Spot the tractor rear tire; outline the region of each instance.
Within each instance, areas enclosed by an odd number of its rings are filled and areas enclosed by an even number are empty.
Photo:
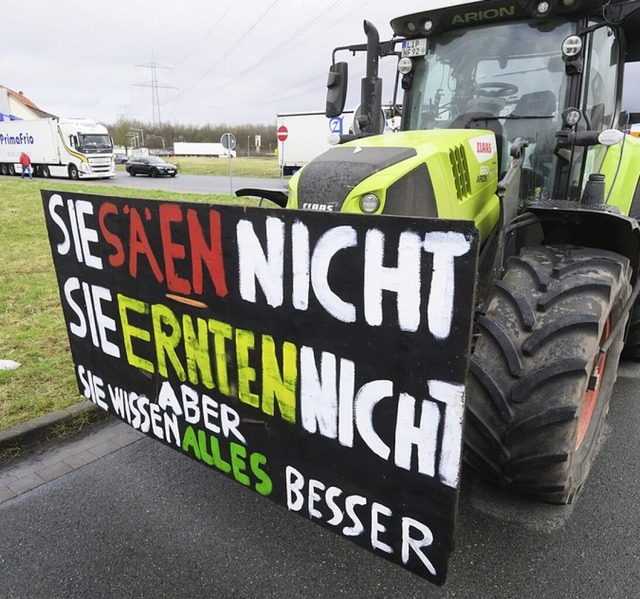
[[[495,283],[476,322],[478,337],[471,360],[467,394],[467,413],[465,427],[465,461],[485,478],[501,486],[546,502],[564,504],[572,502],[585,481],[595,455],[603,423],[607,413],[623,342],[624,326],[620,327],[606,354],[599,350],[618,321],[628,319],[624,307],[631,292],[631,269],[628,259],[616,253],[598,249],[562,246],[523,248],[520,254],[509,259],[503,278]]]

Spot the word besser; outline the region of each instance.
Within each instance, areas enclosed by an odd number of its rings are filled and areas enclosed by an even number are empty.
[[[287,507],[292,512],[302,512],[305,507],[310,520],[320,520],[333,527],[338,528],[338,532],[347,537],[357,538],[367,535],[370,548],[392,556],[398,549],[387,542],[400,537],[400,557],[404,565],[415,559],[433,576],[437,574],[435,566],[426,554],[434,539],[433,533],[427,525],[413,518],[396,514],[388,506],[359,494],[345,494],[342,488],[335,485],[328,485],[323,481],[313,478],[306,480],[304,474],[289,464],[285,470],[285,483]]]

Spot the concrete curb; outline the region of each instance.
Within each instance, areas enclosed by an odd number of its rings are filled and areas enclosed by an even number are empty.
[[[53,439],[66,436],[64,431],[77,432],[85,426],[103,420],[113,418],[110,414],[98,408],[91,401],[83,401],[72,406],[32,420],[5,430],[0,430],[0,452],[8,450],[15,450],[22,453],[32,450],[38,445]]]

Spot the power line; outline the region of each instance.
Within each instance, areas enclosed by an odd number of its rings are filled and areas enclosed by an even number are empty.
[[[279,101],[289,100],[295,98],[315,92],[323,88],[318,88],[318,82],[322,80],[322,78],[326,76],[326,72],[324,70],[322,73],[318,72],[318,74],[304,81],[297,83],[298,88],[303,87],[303,89],[294,93],[288,94],[285,96],[279,93],[257,101],[253,99],[249,102],[242,104],[234,103],[234,106],[259,106]],[[223,105],[216,105],[216,107],[223,107]]]
[[[212,34],[225,17],[231,10],[237,4],[238,0],[236,0],[231,4],[229,5],[227,9],[214,24],[208,31],[187,53],[175,66],[177,67],[187,60],[200,45]]]
[[[194,87],[214,70],[228,55],[237,50],[237,46],[252,33],[260,22],[270,13],[280,0],[274,0],[267,8],[247,29],[244,33],[237,38],[235,42],[231,43],[226,51],[216,60],[212,66],[208,69],[197,79],[190,85],[168,101],[174,101],[186,92]]]
[[[276,53],[285,47],[315,24],[319,20],[336,6],[342,2],[342,0],[334,0],[334,2],[321,11],[304,24],[288,38],[273,49],[261,59],[238,74],[230,83],[234,82],[252,70],[263,64]]]
[[[343,0],[330,0],[330,4],[318,12],[288,37],[251,65],[238,74],[233,73],[230,78],[219,80],[219,87],[224,89],[240,79],[249,72],[263,65],[284,48],[299,40],[302,34],[306,32],[326,15],[332,13],[336,14],[335,8]],[[167,101],[174,102],[205,79],[225,59],[255,30],[258,25],[273,9],[280,0],[274,0],[252,24],[232,43],[228,47],[227,51],[220,55],[207,70],[187,87],[182,89],[178,94]],[[235,107],[239,106],[250,105],[254,106],[267,104],[274,101],[280,102],[302,96],[316,90],[320,75],[301,82],[296,82],[290,86],[288,91],[293,91],[290,87],[295,87],[298,91],[284,95],[280,94],[273,95],[269,98],[261,97],[259,101],[253,100],[249,103],[232,103]],[[362,6],[366,5],[369,1],[364,1],[350,6],[348,12],[327,22],[317,31],[324,32],[345,17],[360,11]],[[225,12],[199,43],[208,37],[235,4]],[[210,97],[207,103],[210,108],[227,107],[231,105],[226,103],[214,103],[212,106]],[[184,61],[193,51],[192,49],[180,62]],[[356,73],[361,69],[357,68]]]
[[[343,1],[341,0],[334,0],[331,4],[326,7],[316,14],[299,28],[288,38],[279,44],[266,55],[232,79],[224,83],[225,86],[233,83],[250,71],[265,63],[273,56],[313,26],[323,17]],[[279,100],[286,100],[304,95],[314,90],[308,88],[294,94],[290,94],[284,97],[280,95],[273,98]],[[297,84],[297,87],[303,87],[312,82],[316,83],[322,75],[318,75]],[[251,105],[263,105],[271,101],[270,99],[264,99],[258,102],[253,101]],[[314,84],[313,89],[317,89]]]
[[[298,91],[285,95],[281,93],[272,94],[267,97],[262,96],[260,100],[253,99],[249,102],[239,104],[233,102],[233,107],[246,106],[260,106],[274,102],[280,102],[296,98],[311,93],[323,90],[324,86],[318,87],[318,83],[322,81],[327,75],[327,70],[315,72],[317,73],[302,81],[295,81],[295,87]],[[366,64],[361,60],[352,57],[348,59],[350,66],[350,77],[357,81],[365,76]],[[236,81],[236,79],[228,81],[223,81],[220,85],[224,87]],[[229,106],[228,104],[215,104],[211,107],[222,108]],[[257,64],[246,70],[253,69]],[[293,88],[292,84],[289,89]]]

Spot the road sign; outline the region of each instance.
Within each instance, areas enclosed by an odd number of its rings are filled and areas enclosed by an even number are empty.
[[[233,134],[229,133],[224,133],[221,138],[221,143],[225,149],[229,150],[233,150],[236,146],[236,140]]]
[[[282,125],[277,129],[277,137],[278,141],[283,142],[288,138],[288,130],[286,126]]]

